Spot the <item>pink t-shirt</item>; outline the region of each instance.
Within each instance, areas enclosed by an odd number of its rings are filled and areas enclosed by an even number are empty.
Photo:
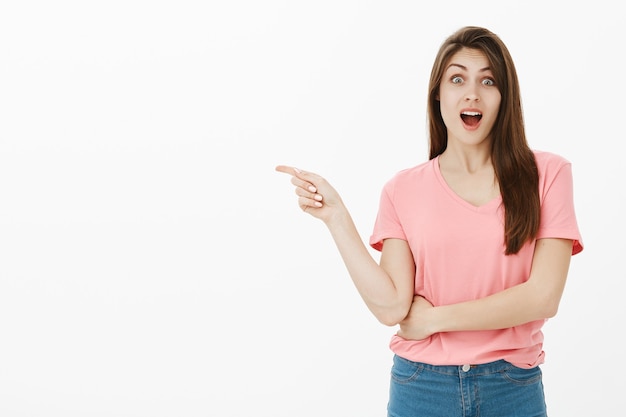
[[[395,238],[406,240],[410,246],[416,266],[415,293],[423,296],[435,306],[451,304],[481,298],[526,281],[529,276],[535,242],[529,242],[515,255],[504,256],[503,212],[501,196],[477,208],[462,199],[447,185],[439,169],[438,157],[417,166],[400,171],[383,187],[379,210],[369,245],[381,251],[384,239]],[[517,366],[527,368],[543,363],[544,359],[542,327],[545,319],[506,329],[483,331],[464,331],[437,333],[424,340],[406,340],[394,334],[389,347],[397,355],[413,361],[441,365],[479,364],[503,359]],[[574,240],[572,254],[580,252],[583,248],[574,210],[571,164],[560,156],[548,152],[534,151],[539,172],[539,191],[541,203],[541,220],[537,238],[561,238]]]

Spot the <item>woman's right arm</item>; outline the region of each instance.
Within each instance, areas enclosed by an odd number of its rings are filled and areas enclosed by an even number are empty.
[[[372,257],[360,236],[348,211],[335,189],[323,178],[318,175],[286,166],[277,166],[277,171],[292,175],[292,182],[296,187],[299,205],[302,210],[323,221],[328,228],[351,278],[359,293],[369,309],[380,322],[389,326],[396,325],[407,316],[413,300],[415,268],[412,256],[407,242],[400,239],[388,239],[384,242],[379,265]]]

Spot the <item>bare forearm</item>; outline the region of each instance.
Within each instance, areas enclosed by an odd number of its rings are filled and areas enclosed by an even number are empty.
[[[429,321],[433,327],[433,332],[440,332],[470,330],[488,330],[508,328],[537,320],[545,319],[553,316],[556,312],[554,300],[550,299],[550,295],[539,296],[532,284],[527,282],[481,299],[443,306],[436,307],[428,311]]]

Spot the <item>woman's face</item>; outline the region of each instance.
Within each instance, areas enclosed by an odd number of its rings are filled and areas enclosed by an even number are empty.
[[[448,145],[454,145],[454,141],[461,145],[472,145],[489,144],[491,131],[497,117],[501,99],[501,95],[492,73],[488,59],[481,50],[463,48],[453,55],[445,68],[439,90],[439,97],[441,113],[448,132]]]

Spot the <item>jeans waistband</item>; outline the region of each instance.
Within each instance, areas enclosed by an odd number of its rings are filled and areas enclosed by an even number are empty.
[[[470,375],[483,375],[503,372],[515,367],[514,365],[504,360],[500,360],[482,364],[441,365],[435,365],[419,362],[414,362],[396,355],[396,359],[412,364],[417,367],[426,370],[442,374],[453,375],[459,375],[459,373]]]

